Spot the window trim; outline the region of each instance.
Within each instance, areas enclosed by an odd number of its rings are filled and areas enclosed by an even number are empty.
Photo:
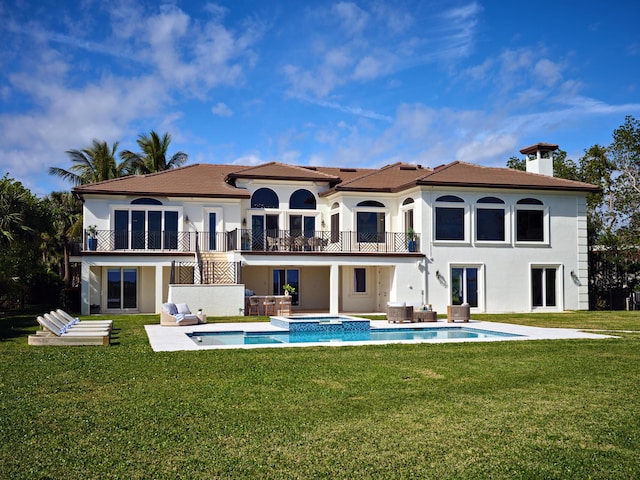
[[[475,244],[480,245],[509,245],[511,242],[511,216],[509,207],[504,203],[485,203],[476,201],[474,205],[473,212],[474,240]],[[478,238],[479,228],[478,229],[479,210],[503,210],[504,230],[504,240],[483,240]]]
[[[562,274],[563,270],[563,265],[558,263],[552,263],[534,262],[528,264],[528,289],[529,305],[530,311],[545,311],[549,312],[564,311],[564,287]],[[556,274],[555,279],[555,284],[556,306],[533,306],[533,282],[532,275],[533,269],[555,270]],[[543,294],[543,298],[547,297]]]
[[[367,287],[369,282],[368,281],[368,269],[365,267],[353,267],[352,274],[353,275],[352,292],[353,295],[361,296],[368,295],[368,291]],[[356,271],[362,270],[364,277],[364,290],[360,291],[356,290]]]
[[[513,225],[512,232],[514,245],[519,246],[549,246],[550,238],[550,221],[549,208],[547,205],[516,204],[513,211]],[[518,211],[541,211],[543,216],[542,220],[543,238],[541,241],[527,240],[518,240],[517,230],[518,231]]]
[[[464,269],[473,268],[477,269],[477,307],[471,307],[471,311],[477,313],[485,311],[485,294],[486,290],[485,279],[485,263],[463,262],[452,262],[448,264],[448,274],[449,278],[447,292],[448,298],[447,303],[451,302],[452,298],[452,279],[451,277],[453,268],[460,268]]]
[[[470,245],[470,205],[463,200],[462,202],[458,201],[448,202],[439,201],[436,199],[432,208],[432,240],[434,244],[440,245],[444,245],[448,244],[453,245]],[[437,239],[437,209],[440,208],[455,208],[463,210],[463,239],[461,240]],[[437,198],[449,197],[455,197],[450,195],[441,195]]]

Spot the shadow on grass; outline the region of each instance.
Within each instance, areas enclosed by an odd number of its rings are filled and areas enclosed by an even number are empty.
[[[32,313],[18,313],[16,314],[10,314],[4,318],[0,318],[0,341],[5,341],[20,337],[25,337],[36,332],[38,325],[36,318],[36,314]]]

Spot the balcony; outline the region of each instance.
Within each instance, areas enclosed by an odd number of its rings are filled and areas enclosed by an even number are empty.
[[[228,251],[284,253],[292,253],[301,254],[322,252],[331,253],[409,253],[419,251],[419,235],[414,234],[386,232],[382,233],[372,233],[348,231],[335,232],[321,231],[299,233],[282,230],[258,231],[247,229],[236,229],[228,232],[141,232],[102,230],[96,232],[95,238],[86,238],[83,247],[84,252],[125,252],[172,253],[179,252],[190,253],[215,251],[224,252]]]

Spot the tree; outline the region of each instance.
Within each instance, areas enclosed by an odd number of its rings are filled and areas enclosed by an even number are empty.
[[[180,151],[172,155],[167,162],[167,154],[171,138],[170,133],[165,133],[161,138],[155,131],[151,131],[149,135],[141,134],[138,136],[137,143],[141,149],[141,153],[136,153],[126,150],[120,153],[121,159],[126,162],[134,169],[136,173],[143,174],[153,173],[172,169],[183,165],[188,159],[188,155]]]
[[[66,287],[70,287],[72,282],[70,258],[73,240],[82,236],[82,204],[76,197],[69,192],[52,192],[45,200],[50,206],[55,234],[51,239],[53,244],[55,254],[55,260],[59,267],[59,272],[64,281]]]
[[[74,164],[68,171],[57,167],[49,167],[49,173],[65,179],[76,185],[82,185],[111,179],[129,175],[131,174],[131,166],[125,161],[118,164],[116,161],[116,153],[119,142],[115,142],[111,148],[106,141],[101,141],[94,139],[91,146],[80,150],[69,150],[65,152]]]
[[[631,116],[627,116],[623,125],[613,132],[613,141],[609,148],[611,158],[620,174],[618,181],[619,194],[615,205],[620,217],[620,233],[624,236],[626,244],[640,246],[640,122]]]
[[[35,285],[47,278],[47,273],[41,257],[41,243],[42,235],[52,235],[51,214],[47,206],[20,183],[6,176],[0,181],[0,257],[0,304],[10,307],[24,305],[25,297]],[[45,288],[39,292],[39,300],[43,299],[48,293],[57,294],[53,289]]]

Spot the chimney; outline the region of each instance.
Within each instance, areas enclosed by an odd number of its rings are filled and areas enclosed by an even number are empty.
[[[558,149],[558,145],[546,143],[538,143],[522,149],[521,148],[520,153],[526,155],[526,172],[535,173],[553,177],[553,157],[552,152]]]

